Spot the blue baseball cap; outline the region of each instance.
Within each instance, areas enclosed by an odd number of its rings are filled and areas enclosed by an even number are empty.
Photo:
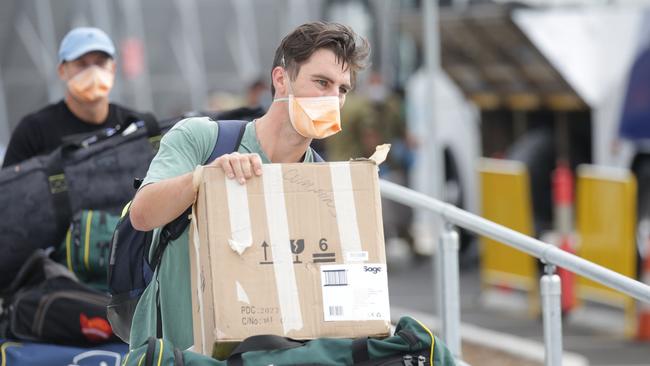
[[[101,51],[113,58],[115,54],[115,48],[113,43],[106,33],[100,29],[91,27],[78,27],[68,32],[61,42],[58,54],[60,63],[74,60],[89,52],[96,51]]]

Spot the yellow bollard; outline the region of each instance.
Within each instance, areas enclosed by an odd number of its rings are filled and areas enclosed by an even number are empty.
[[[580,165],[577,170],[577,230],[578,234],[577,255],[581,257],[632,278],[636,277],[637,270],[635,233],[636,217],[636,196],[637,192],[636,179],[629,170],[591,165]],[[580,299],[595,302],[624,310],[625,318],[625,335],[632,337],[636,329],[636,310],[634,298],[628,296],[595,282],[582,277],[577,278],[577,295]]]
[[[525,164],[516,161],[491,159],[484,158],[480,160],[479,169],[481,192],[481,215],[485,218],[529,236],[534,236],[534,231],[529,177]],[[527,294],[529,314],[535,316],[540,312],[539,297],[539,285],[537,263],[535,258],[525,253],[488,238],[481,236],[481,254],[480,261],[482,286],[502,289],[523,291]]]

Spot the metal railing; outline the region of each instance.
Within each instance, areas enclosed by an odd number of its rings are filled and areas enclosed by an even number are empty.
[[[459,281],[459,272],[458,257],[459,239],[453,225],[459,226],[481,235],[489,237],[542,260],[545,265],[544,275],[540,278],[540,289],[542,301],[545,356],[545,365],[561,366],[563,352],[562,339],[561,294],[561,284],[559,276],[555,273],[556,265],[624,293],[646,303],[650,303],[650,287],[642,283],[560,249],[555,246],[527,236],[441,201],[391,182],[380,180],[380,189],[383,197],[415,208],[427,209],[441,216],[444,222],[437,258],[436,272],[442,329],[442,338],[456,358],[461,359]]]

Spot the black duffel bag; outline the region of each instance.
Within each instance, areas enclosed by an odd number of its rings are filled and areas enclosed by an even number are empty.
[[[23,265],[8,290],[8,294],[2,296],[2,309],[0,313],[0,337],[16,340],[45,342],[58,344],[87,345],[118,341],[106,318],[106,306],[111,298],[106,294],[93,289],[79,282],[74,275],[64,266],[50,259],[46,251],[39,249],[34,252]]]
[[[3,213],[0,223],[0,246],[3,254],[0,258],[0,291],[4,290],[27,258],[36,248],[56,247],[62,242],[73,213],[83,208],[104,210],[117,213],[133,194],[133,177],[144,175],[153,156],[163,128],[170,126],[159,126],[155,120],[151,119],[146,124],[149,128],[124,127],[116,131],[108,129],[94,135],[80,137],[75,141],[69,141],[48,155],[35,157],[0,171],[0,203]],[[123,135],[128,129],[135,131]]]
[[[220,113],[200,112],[187,113],[181,116],[156,122],[152,115],[145,115],[143,120],[133,117],[128,125],[81,136],[68,137],[60,148],[48,155],[35,157],[24,162],[0,170],[0,206],[3,212],[0,222],[0,248],[3,254],[0,258],[0,293],[5,289],[29,255],[37,248],[57,247],[63,240],[73,214],[83,209],[101,210],[119,215],[124,205],[133,198],[135,177],[144,177],[153,158],[162,135],[178,121],[186,117],[207,116],[213,119],[253,119],[264,113],[259,109],[241,108]]]

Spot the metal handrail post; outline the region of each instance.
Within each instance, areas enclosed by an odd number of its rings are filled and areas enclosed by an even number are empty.
[[[548,264],[545,267],[545,273],[540,280],[540,288],[542,300],[543,314],[543,324],[545,352],[545,366],[561,366],[563,349],[562,338],[561,290],[561,281],[559,276],[555,272],[555,266]]]
[[[459,235],[452,225],[446,223],[439,239],[438,261],[441,277],[441,281],[439,281],[439,286],[442,305],[440,309],[442,324],[442,330],[443,338],[448,348],[457,359],[461,357],[460,318],[459,281]]]

